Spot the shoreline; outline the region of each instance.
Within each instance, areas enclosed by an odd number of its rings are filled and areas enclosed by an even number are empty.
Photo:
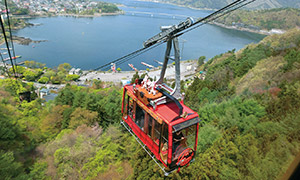
[[[48,15],[35,15],[19,16],[15,16],[17,15],[11,16],[18,19],[27,19],[38,18],[55,17],[61,16],[78,17],[83,17],[81,18],[89,17],[87,18],[95,17],[108,16],[121,15],[125,13],[124,11],[117,11],[119,12],[109,13],[96,13],[93,15],[86,15],[76,14],[60,13]]]
[[[155,0],[136,0],[139,1],[152,2],[154,3],[167,4],[176,6],[183,7],[195,10],[199,10],[214,11],[218,9],[206,8],[197,8],[195,7],[182,5],[174,3],[168,2],[163,2]]]
[[[286,32],[288,30],[279,29],[274,30],[276,31],[269,30],[271,31],[265,30],[255,30],[247,28],[240,27],[234,26],[228,26],[224,24],[216,22],[212,22],[208,24],[210,24],[227,29],[235,30],[244,32],[248,32],[262,35],[266,35],[266,36],[274,34],[282,34]],[[217,10],[219,9],[203,8],[199,8],[188,6],[178,4],[174,3],[167,2],[163,2],[156,0],[138,0],[136,1],[141,1],[157,3],[164,4],[168,4],[180,7],[183,7],[195,10],[215,11]]]
[[[262,30],[255,30],[247,28],[234,26],[228,26],[224,24],[216,22],[212,22],[209,24],[215,25],[219,27],[225,28],[228,29],[240,31],[254,33],[262,35],[267,35],[265,36],[276,34],[283,34],[287,31],[286,30],[278,29],[277,31],[279,32],[274,31],[270,30],[272,31]]]
[[[94,15],[90,15],[64,14],[57,14],[49,16],[50,15],[37,15],[19,16],[13,15],[12,18],[21,19],[29,19],[38,18],[57,17],[61,16],[64,17],[68,17],[87,18],[91,18],[105,16],[112,16],[125,14],[125,12],[123,11],[117,11],[119,12],[109,13],[95,13]],[[36,43],[45,42],[48,40],[33,40],[30,38],[22,37],[18,36],[14,36],[13,39],[13,41],[19,44],[24,45],[28,45],[31,43]],[[33,24],[26,22],[26,25],[21,27],[16,27],[12,30],[19,30],[27,27],[34,26],[38,26],[41,24]],[[5,43],[4,39],[1,43],[0,41],[0,46],[3,46]]]
[[[123,11],[117,11],[119,12],[109,13],[96,13],[93,15],[88,15],[72,14],[58,14],[54,16],[63,16],[70,17],[89,18],[97,17],[106,16],[111,16],[122,15],[126,13]]]

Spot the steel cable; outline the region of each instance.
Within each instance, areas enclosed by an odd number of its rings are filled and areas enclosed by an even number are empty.
[[[243,7],[257,0],[252,0],[248,2],[248,0],[236,0],[230,4],[203,18],[198,19],[196,22],[191,25],[186,29],[184,29],[174,34],[166,39],[162,39],[151,45],[147,47],[144,47],[138,50],[119,58],[103,65],[93,70],[98,70],[111,65],[113,63],[115,63],[119,65],[124,63],[135,57],[136,57],[164,43],[171,38],[178,37],[201,26],[205,24],[207,24],[223,16]]]

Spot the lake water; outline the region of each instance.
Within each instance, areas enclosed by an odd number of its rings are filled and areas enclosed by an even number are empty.
[[[122,3],[126,6],[119,7],[128,13],[124,15],[108,16],[89,18],[59,17],[36,18],[28,20],[30,23],[41,24],[40,26],[29,27],[13,32],[18,36],[28,37],[34,40],[48,40],[44,42],[27,46],[15,44],[16,54],[22,55],[22,59],[17,61],[32,60],[44,63],[49,67],[54,67],[65,62],[69,63],[74,67],[78,67],[85,70],[93,69],[143,47],[143,42],[160,32],[160,26],[177,24],[188,16],[195,17],[203,17],[213,11],[196,10],[172,5],[149,2],[126,0],[115,0],[114,2]],[[264,36],[251,33],[225,29],[212,25],[205,25],[181,36],[179,40],[181,50],[182,60],[195,59],[201,56],[205,56],[209,58],[232,49],[239,49],[250,43],[255,43],[260,41]],[[147,69],[139,62],[143,61],[153,65],[158,66],[153,60],[163,61],[164,54],[166,45],[164,44],[133,59],[129,62],[139,69]],[[117,66],[124,70],[129,70],[127,63]]]

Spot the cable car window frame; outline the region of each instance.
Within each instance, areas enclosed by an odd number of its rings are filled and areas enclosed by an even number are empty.
[[[135,109],[135,116],[134,121],[137,126],[144,132],[144,128],[146,113],[138,104],[136,104]]]
[[[148,131],[147,133],[144,131],[151,139],[157,146],[159,146],[161,141],[160,139],[161,137],[161,133],[160,133],[162,130],[162,124],[158,123],[155,118],[154,118],[149,114],[148,113],[149,118],[148,119],[148,127],[147,131]],[[157,141],[158,139],[158,143]]]
[[[161,124],[160,123],[161,127],[159,145],[159,153],[161,157],[161,159],[167,164],[168,159],[169,145],[169,128],[168,130],[169,126],[165,123]],[[162,155],[162,149],[163,149],[166,144],[166,149],[164,151],[167,153],[164,155],[165,157],[165,162],[163,157],[162,158],[163,153]],[[167,134],[164,134],[165,133]]]
[[[176,132],[191,126],[196,124],[200,122],[199,117],[196,117],[194,118],[181,123],[174,125],[173,124],[173,129],[174,129],[172,133]]]
[[[194,150],[195,150],[195,145],[197,144],[196,139],[197,141],[197,124],[200,122],[199,117],[196,117],[192,119],[186,121],[172,126],[173,131],[172,132],[172,163],[173,163],[178,160],[178,156],[179,155],[175,154],[177,148],[183,143],[185,144],[184,148],[190,148]],[[184,139],[180,140],[180,145],[175,149],[173,148],[174,144],[174,133],[179,132],[180,130],[184,137]],[[193,143],[192,144],[188,144],[188,138],[193,138]],[[188,134],[188,131],[192,129],[193,127],[195,128],[192,134]],[[193,137],[192,136],[193,134]],[[184,142],[181,142],[182,141]]]
[[[154,127],[153,134],[155,138],[158,138],[155,140],[154,139],[152,140],[156,143],[155,144],[159,146],[159,145],[161,141],[160,141],[162,129],[162,124],[158,123],[154,118],[155,123],[154,121]],[[158,142],[155,141],[157,141],[158,139]],[[156,136],[157,134],[157,137]]]
[[[193,124],[195,125],[192,125],[181,130],[186,132],[183,132],[184,136],[185,134],[184,138],[186,139],[185,144],[186,142],[187,147],[194,149],[196,143],[197,129],[197,124]],[[190,144],[188,143],[191,138],[193,138],[193,141],[191,141],[192,143]],[[192,131],[192,133],[191,133],[188,131]]]
[[[153,141],[152,136],[153,138],[153,134],[152,131],[153,133],[153,129],[154,121],[153,123],[154,118],[153,117],[149,115],[148,122],[148,128],[147,132],[148,130],[147,134]]]
[[[131,96],[127,95],[127,115],[133,119],[134,119],[135,109],[134,103],[135,105],[133,98]]]

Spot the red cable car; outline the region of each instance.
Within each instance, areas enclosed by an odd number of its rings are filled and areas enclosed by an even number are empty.
[[[199,117],[197,113],[184,105],[183,101],[184,95],[180,93],[180,62],[178,40],[175,36],[168,40],[164,63],[161,72],[160,79],[156,82],[149,80],[147,76],[143,79],[137,79],[135,83],[124,86],[123,94],[122,113],[122,120],[121,122],[126,128],[130,132],[165,173],[166,176],[172,171],[178,169],[178,172],[181,167],[188,166],[193,159],[197,149],[199,122]],[[170,54],[172,43],[174,43],[175,59],[175,71],[176,75],[175,88],[173,89],[164,84],[163,81],[168,61],[170,58]],[[158,160],[162,163],[164,167],[156,161]],[[151,154],[148,149],[152,152]]]
[[[122,110],[122,119],[127,124],[127,128],[136,135],[141,142],[155,155],[155,158],[159,160],[164,165],[167,172],[188,165],[194,156],[197,148],[199,121],[198,114],[189,108],[172,96],[167,93],[162,87],[157,87],[155,91],[155,95],[151,93],[147,88],[143,88],[144,82],[140,80],[135,84],[127,85],[124,88]],[[164,103],[160,104],[162,100]],[[169,87],[163,87],[167,89]]]

